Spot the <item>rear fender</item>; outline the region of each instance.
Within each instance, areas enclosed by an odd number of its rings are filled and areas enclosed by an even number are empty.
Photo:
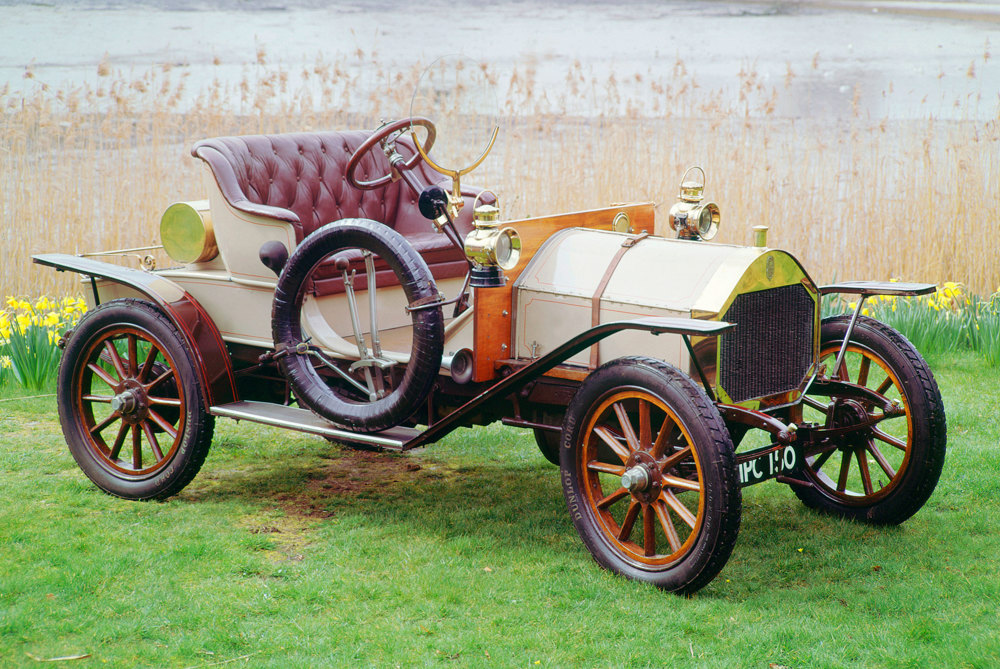
[[[35,263],[52,267],[59,271],[72,271],[89,277],[103,279],[130,287],[158,305],[183,335],[202,375],[203,385],[207,394],[206,401],[212,406],[237,401],[238,397],[228,351],[214,322],[194,298],[175,283],[156,274],[66,254],[42,254],[31,257]]]

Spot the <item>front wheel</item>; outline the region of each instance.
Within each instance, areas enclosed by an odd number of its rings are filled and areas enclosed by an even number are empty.
[[[807,506],[843,517],[878,524],[899,524],[917,512],[931,495],[941,474],[946,452],[946,416],[940,392],[926,362],[908,340],[889,326],[869,318],[859,318],[848,345],[843,363],[835,375],[831,371],[849,325],[849,317],[840,316],[824,319],[821,330],[821,358],[834,378],[866,387],[901,406],[899,413],[887,415],[867,401],[850,397],[825,397],[805,395],[802,419],[833,428],[849,427],[856,423],[863,427],[807,452],[803,474],[811,486],[792,486],[796,494]]]
[[[109,302],[86,314],[71,335],[59,367],[57,400],[61,424],[72,455],[86,475],[101,489],[116,496],[135,500],[163,498],[176,493],[192,480],[203,463],[212,441],[214,418],[207,414],[200,374],[181,334],[160,310],[151,303],[134,299],[122,299]]]
[[[692,593],[710,582],[727,562],[737,538],[741,514],[741,491],[738,485],[733,446],[723,420],[707,396],[689,377],[662,361],[631,356],[606,363],[587,378],[567,409],[560,451],[564,493],[574,523],[585,545],[602,568],[679,593]]]

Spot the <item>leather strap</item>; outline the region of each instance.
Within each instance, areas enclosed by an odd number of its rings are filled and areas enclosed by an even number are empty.
[[[629,237],[622,242],[621,247],[616,253],[610,262],[592,298],[592,327],[600,324],[600,304],[609,281],[625,253],[650,234],[646,231],[642,231],[636,235]],[[590,350],[589,369],[596,369],[598,360],[599,344],[594,344]]]

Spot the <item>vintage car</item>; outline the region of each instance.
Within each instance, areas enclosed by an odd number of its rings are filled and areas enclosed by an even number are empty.
[[[314,433],[351,446],[402,451],[431,444],[456,428],[498,422],[532,430],[542,454],[559,467],[569,514],[587,548],[602,567],[668,590],[689,594],[711,581],[727,563],[740,529],[742,488],[771,478],[788,485],[808,507],[873,524],[900,524],[922,507],[936,486],[946,454],[946,421],[941,396],[926,362],[903,335],[860,313],[870,295],[919,295],[935,290],[924,284],[846,282],[819,287],[791,254],[768,247],[763,227],[749,247],[707,243],[720,224],[719,206],[704,200],[704,173],[695,167],[682,177],[678,201],[658,227],[651,202],[504,222],[494,194],[460,186],[460,178],[487,157],[497,128],[479,158],[457,170],[435,154],[436,125],[416,113],[375,130],[225,137],[198,141],[192,152],[205,166],[207,199],[170,205],[159,223],[163,247],[176,266],[134,269],[80,255],[35,255],[35,262],[85,276],[92,308],[65,338],[57,388],[60,419],[72,454],[89,479],[110,494],[138,501],[174,495],[193,479],[208,454],[216,416]],[[821,297],[834,292],[857,296],[852,314],[821,319]],[[764,437],[738,451],[749,430]]]

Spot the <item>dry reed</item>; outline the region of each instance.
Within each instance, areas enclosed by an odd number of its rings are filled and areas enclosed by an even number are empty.
[[[679,60],[668,77],[602,78],[575,64],[558,90],[539,84],[534,63],[526,60],[498,82],[504,127],[494,154],[469,181],[499,190],[508,217],[584,209],[624,201],[658,201],[658,217],[665,217],[685,168],[697,162],[707,173],[707,194],[723,206],[721,242],[748,243],[752,224],[771,226],[770,244],[793,252],[818,281],[866,278],[964,282],[974,293],[989,294],[1000,285],[1000,260],[992,242],[1000,215],[996,186],[1000,181],[998,119],[957,121],[871,119],[855,104],[854,113],[844,120],[783,118],[774,113],[778,90],[764,85],[752,70],[741,72],[738,94],[702,90]],[[24,92],[0,89],[0,215],[5,223],[0,252],[0,293],[22,295],[76,293],[81,289],[73,277],[31,266],[31,253],[91,251],[156,244],[159,216],[170,202],[203,198],[201,164],[189,155],[190,144],[203,137],[233,134],[375,127],[380,119],[405,115],[420,66],[399,73],[359,68],[356,63],[318,61],[298,71],[270,65],[262,48],[255,62],[244,67],[237,78],[220,76],[194,90],[184,68],[156,67],[136,76],[99,63],[97,83],[55,89],[26,75]],[[790,69],[784,87],[798,85]],[[378,54],[358,54],[357,59],[375,60]]]

